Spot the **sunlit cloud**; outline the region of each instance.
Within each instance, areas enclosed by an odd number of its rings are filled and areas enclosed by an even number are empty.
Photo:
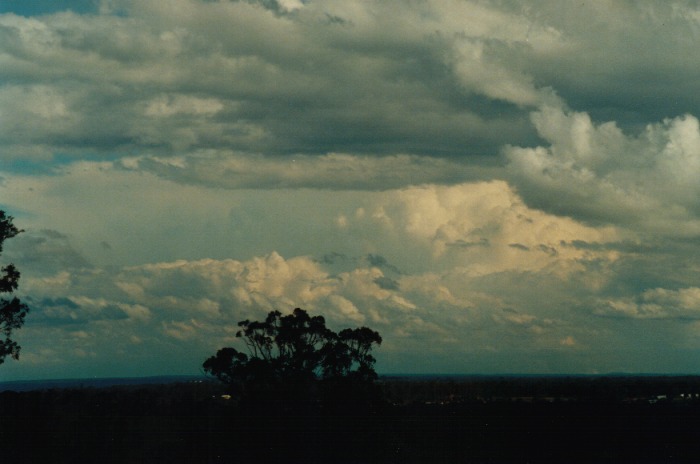
[[[534,125],[550,145],[533,148],[506,148],[510,172],[527,202],[558,214],[564,214],[599,223],[609,223],[661,234],[696,236],[700,230],[700,222],[696,200],[700,187],[697,180],[700,169],[700,128],[697,118],[691,115],[685,115],[647,126],[639,135],[625,135],[614,122],[595,124],[589,115],[553,107],[545,107],[532,115]]]

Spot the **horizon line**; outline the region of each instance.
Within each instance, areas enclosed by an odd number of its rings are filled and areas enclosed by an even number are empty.
[[[378,379],[398,377],[432,377],[436,378],[443,377],[509,377],[636,377],[681,377],[685,376],[700,377],[700,372],[635,372],[613,371],[600,373],[565,372],[561,373],[538,373],[508,372],[486,373],[481,372],[471,373],[420,372],[400,372],[378,373]],[[214,376],[203,374],[196,374],[165,374],[112,376],[64,377],[30,378],[4,380],[0,379],[0,385],[5,384],[28,382],[98,382],[118,380],[129,381],[169,379],[188,379],[217,380]]]

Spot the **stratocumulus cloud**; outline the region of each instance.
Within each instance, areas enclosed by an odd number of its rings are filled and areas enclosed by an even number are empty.
[[[0,22],[6,42],[3,67],[12,80],[0,90],[0,101],[12,117],[4,132],[9,153],[26,154],[28,138],[37,154],[49,153],[53,146],[72,146],[74,150],[107,152],[147,146],[161,154],[196,149],[232,148],[250,152],[285,153],[343,151],[394,154],[398,152],[459,154],[465,145],[476,145],[481,153],[497,146],[501,133],[506,130],[522,141],[533,138],[524,118],[512,110],[496,120],[481,112],[486,101],[469,102],[478,94],[492,96],[499,102],[495,111],[532,101],[536,92],[526,77],[512,76],[501,64],[488,62],[484,45],[489,35],[463,40],[457,36],[465,25],[441,21],[460,4],[428,5],[425,11],[403,8],[390,2],[346,7],[313,3],[283,15],[249,2],[203,2],[188,0],[170,0],[166,2],[124,2],[129,16],[102,15],[88,17],[67,13],[38,18],[4,15]],[[481,7],[483,16],[494,28],[509,22],[509,15],[494,16]],[[386,17],[394,18],[388,29],[382,19]],[[455,99],[463,99],[467,106],[455,105]],[[475,17],[468,22],[476,24],[483,18]],[[429,20],[431,8],[438,17]]]
[[[33,306],[25,328],[16,335],[23,346],[22,361],[1,366],[8,378],[78,375],[136,375],[195,372],[204,357],[235,339],[236,321],[298,306],[326,316],[332,328],[367,325],[383,334],[379,371],[507,372],[697,371],[700,208],[700,94],[697,83],[696,38],[700,33],[700,9],[691,1],[590,2],[429,0],[423,1],[114,0],[93,2],[64,0],[0,6],[0,204],[26,232],[8,242],[2,256],[22,270],[21,292]]]

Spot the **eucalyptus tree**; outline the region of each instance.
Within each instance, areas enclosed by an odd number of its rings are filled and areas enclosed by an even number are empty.
[[[372,355],[372,349],[383,341],[379,333],[366,327],[341,330],[338,334],[327,327],[323,316],[311,316],[303,309],[297,308],[290,314],[284,315],[278,311],[271,311],[263,321],[244,320],[238,323],[240,329],[235,335],[242,340],[247,352],[226,346],[204,362],[203,367],[205,372],[238,389],[247,390],[262,390],[284,384],[288,389],[295,385],[310,386],[316,382],[329,384],[341,381],[370,383],[378,377],[374,368],[375,359]]]
[[[25,317],[29,310],[28,306],[20,301],[20,299],[12,294],[17,290],[20,274],[14,265],[10,263],[0,268],[0,295],[5,293],[6,297],[0,297],[0,365],[8,355],[14,359],[19,359],[20,345],[12,339],[13,330],[21,328],[24,323]],[[0,211],[0,254],[2,253],[4,242],[22,232],[13,223],[13,217],[6,215],[5,211]]]

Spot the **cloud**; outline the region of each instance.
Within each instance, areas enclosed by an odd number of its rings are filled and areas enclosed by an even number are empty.
[[[149,350],[156,360],[175,342],[181,343],[176,350],[185,353],[190,364],[186,371],[197,367],[207,352],[232,342],[237,321],[248,318],[260,318],[273,309],[288,311],[297,306],[322,314],[337,328],[361,325],[366,321],[388,327],[389,312],[400,312],[411,304],[392,291],[381,288],[372,281],[383,276],[379,269],[359,269],[333,277],[310,257],[283,258],[277,252],[246,261],[222,260],[175,261],[120,268],[106,268],[96,272],[64,271],[49,277],[25,276],[22,289],[32,292],[27,300],[32,308],[32,317],[21,334],[25,351],[34,352],[47,333],[53,333],[52,353],[80,365],[76,349],[92,354],[89,358],[96,362],[108,356],[118,364],[125,360],[134,342],[144,346],[140,356],[147,359]],[[53,358],[45,358],[43,362],[51,364]]]
[[[660,123],[650,124],[638,135],[627,135],[613,122],[598,124],[592,121],[588,114],[556,107],[546,106],[532,114],[532,120],[541,136],[548,141],[550,145],[531,148],[509,147],[505,149],[510,174],[520,193],[528,204],[558,214],[571,216],[595,223],[607,223],[664,235],[694,236],[700,232],[700,219],[695,201],[700,190],[696,180],[700,172],[700,127],[696,117],[687,115],[665,120]]]
[[[576,341],[572,336],[568,336],[564,338],[560,341],[560,342],[562,346],[571,347],[576,346]]]
[[[0,188],[7,203],[17,206],[21,226],[29,230],[49,224],[71,238],[62,245],[80,249],[84,260],[94,265],[114,264],[123,265],[165,261],[177,250],[177,258],[194,259],[204,256],[218,258],[263,255],[274,249],[285,255],[323,255],[334,252],[354,256],[380,255],[400,269],[424,269],[426,265],[448,266],[471,261],[476,266],[536,267],[554,261],[551,256],[555,251],[562,258],[598,251],[564,246],[560,242],[608,243],[620,239],[612,228],[593,228],[528,208],[510,186],[503,181],[464,183],[451,186],[428,185],[402,189],[336,191],[319,202],[317,191],[304,189],[244,189],[222,190],[189,184],[184,186],[138,170],[117,168],[111,163],[84,162],[67,165],[52,176],[11,176]],[[531,249],[529,254],[508,245],[518,243]]]
[[[688,287],[674,290],[661,288],[648,289],[635,298],[617,299],[603,302],[596,310],[597,314],[616,317],[639,319],[666,319],[695,320],[700,318],[700,288],[694,287]]]
[[[647,369],[650,361],[634,345],[653,325],[655,337],[643,346],[657,358],[688,370],[690,357],[672,354],[667,346],[691,345],[698,256],[700,139],[695,53],[700,17],[694,2],[590,2],[562,9],[560,1],[488,2],[453,0],[359,2],[293,1],[112,0],[67,12],[66,3],[0,14],[0,128],[2,205],[27,232],[9,242],[4,254],[22,270],[21,291],[32,299],[33,317],[19,334],[31,363],[65,376],[65,368],[108,374],[106,358],[125,373],[152,366],[172,372],[197,365],[217,347],[234,342],[235,322],[298,305],[325,315],[334,328],[367,323],[384,335],[382,362],[394,369],[426,367],[451,371],[534,371]]]
[[[126,169],[152,172],[160,177],[187,184],[195,184],[214,188],[247,189],[311,188],[337,190],[387,190],[417,183],[456,183],[487,176],[494,171],[487,166],[476,166],[454,161],[405,154],[380,157],[335,153],[316,156],[298,155],[283,158],[226,151],[210,151],[190,154],[177,158],[145,157],[124,159],[118,164]]]
[[[533,76],[534,81],[551,87],[571,106],[589,114],[596,121],[616,120],[623,129],[632,131],[641,130],[650,122],[697,112],[699,102],[693,90],[692,76],[696,71],[696,65],[685,58],[691,51],[700,26],[696,3],[684,1],[659,3],[652,0],[635,2],[598,2],[579,4],[571,8],[562,8],[557,1],[540,1],[535,4],[520,1],[513,9],[519,9],[531,22],[556,31],[560,37],[554,44],[530,54],[505,50],[504,54],[521,63],[524,72]]]
[[[325,316],[332,328],[367,325],[383,334],[386,369],[408,369],[410,364],[400,363],[401,352],[423,357],[430,353],[499,353],[516,350],[557,350],[569,335],[584,345],[592,336],[588,328],[581,328],[575,309],[595,299],[595,294],[612,282],[611,270],[628,256],[624,248],[616,249],[620,234],[611,227],[596,228],[529,208],[503,180],[445,186],[433,185],[384,191],[338,192],[336,200],[315,211],[313,220],[298,211],[308,211],[318,196],[298,197],[300,191],[272,191],[269,197],[256,195],[255,208],[260,219],[273,207],[284,214],[269,214],[269,227],[279,230],[279,242],[261,230],[260,221],[251,223],[249,234],[238,236],[247,243],[243,250],[270,248],[292,234],[319,237],[306,244],[294,244],[312,253],[284,255],[276,251],[244,258],[231,258],[225,245],[237,241],[227,234],[218,235],[216,222],[208,225],[207,240],[217,242],[218,257],[160,261],[149,259],[161,252],[151,252],[125,264],[41,267],[41,257],[52,260],[51,248],[38,248],[36,265],[26,266],[20,290],[31,298],[32,318],[22,334],[26,351],[38,350],[47,333],[55,333],[54,353],[95,364],[109,356],[125,361],[135,342],[139,344],[140,362],[150,366],[165,353],[175,354],[195,368],[213,350],[235,342],[236,321],[261,318],[272,309],[287,311],[297,306]],[[155,235],[165,233],[171,223],[188,225],[194,216],[210,217],[209,211],[184,212],[152,197],[143,188],[167,189],[174,184],[130,171],[112,171],[104,164],[107,173],[116,174],[120,193],[126,180],[133,194],[150,200],[129,203],[129,208],[109,210],[113,189],[107,181],[100,192],[106,200],[95,203],[96,211],[107,210],[115,222],[130,216],[130,231],[153,227]],[[123,238],[107,236],[112,249],[106,250],[98,239],[89,242],[96,257],[128,245]],[[191,187],[195,204],[218,207],[214,199],[221,193]],[[67,174],[45,178],[49,183],[71,181],[72,186],[83,189],[85,180]],[[234,197],[240,206],[244,192],[224,190],[225,195],[215,200],[227,205]],[[42,236],[67,246],[69,233],[45,231]],[[348,219],[342,228],[333,220],[340,210]],[[89,183],[102,181],[98,171],[89,171]],[[77,359],[73,349],[95,354]],[[154,221],[154,214],[165,214],[166,218]],[[176,214],[177,221],[167,220],[167,214]],[[81,331],[90,337],[75,337]]]
[[[24,269],[29,269],[33,272],[49,274],[62,270],[92,267],[85,257],[77,250],[73,246],[69,237],[55,230],[49,229],[44,229],[37,231],[22,232],[6,244],[5,258],[11,262],[21,262]]]
[[[0,136],[6,156],[48,160],[58,152],[75,157],[115,157],[146,150],[157,157],[188,156],[218,149],[222,157],[238,153],[321,156],[337,153],[398,156],[402,154],[467,159],[474,165],[494,158],[502,144],[533,146],[538,140],[527,113],[551,100],[553,94],[597,120],[617,120],[623,129],[642,129],[646,123],[695,113],[698,105],[693,86],[696,64],[683,58],[692,54],[699,24],[696,10],[688,3],[585,4],[567,9],[552,1],[484,4],[470,1],[341,3],[324,1],[206,2],[194,0],[142,1],[105,1],[97,14],[64,12],[32,17],[0,14],[3,73],[0,77]],[[585,28],[577,20],[587,17]]]
[[[494,155],[505,131],[518,143],[533,139],[525,115],[516,106],[534,102],[537,92],[530,78],[491,56],[492,35],[516,18],[473,4],[431,2],[410,8],[395,3],[341,5],[322,2],[277,2],[273,10],[252,2],[200,2],[192,0],[174,0],[166,2],[113,2],[120,15],[112,15],[106,8],[98,16],[64,13],[28,18],[5,14],[1,18],[4,80],[0,81],[0,102],[10,118],[3,118],[0,135],[11,156],[50,156],[57,151],[105,156],[147,149],[161,156],[180,155],[199,150],[226,149],[252,153],[324,155],[328,153],[408,154],[460,156],[466,154]],[[520,38],[528,20],[517,19]],[[454,23],[453,14],[461,14],[467,23]],[[514,39],[500,35],[495,40],[508,42]],[[495,110],[501,118],[490,117]]]
[[[583,250],[564,245],[572,236],[585,241],[601,243],[618,241],[620,236],[613,228],[591,228],[567,218],[554,216],[527,207],[515,192],[504,181],[495,181],[447,186],[428,185],[389,192],[375,205],[371,215],[357,217],[354,221],[347,219],[347,228],[366,228],[373,224],[393,233],[399,243],[414,242],[412,253],[423,258],[420,251],[429,252],[431,266],[443,267],[468,266],[469,272],[475,275],[517,269],[521,271],[559,268],[561,272],[587,255]]]

